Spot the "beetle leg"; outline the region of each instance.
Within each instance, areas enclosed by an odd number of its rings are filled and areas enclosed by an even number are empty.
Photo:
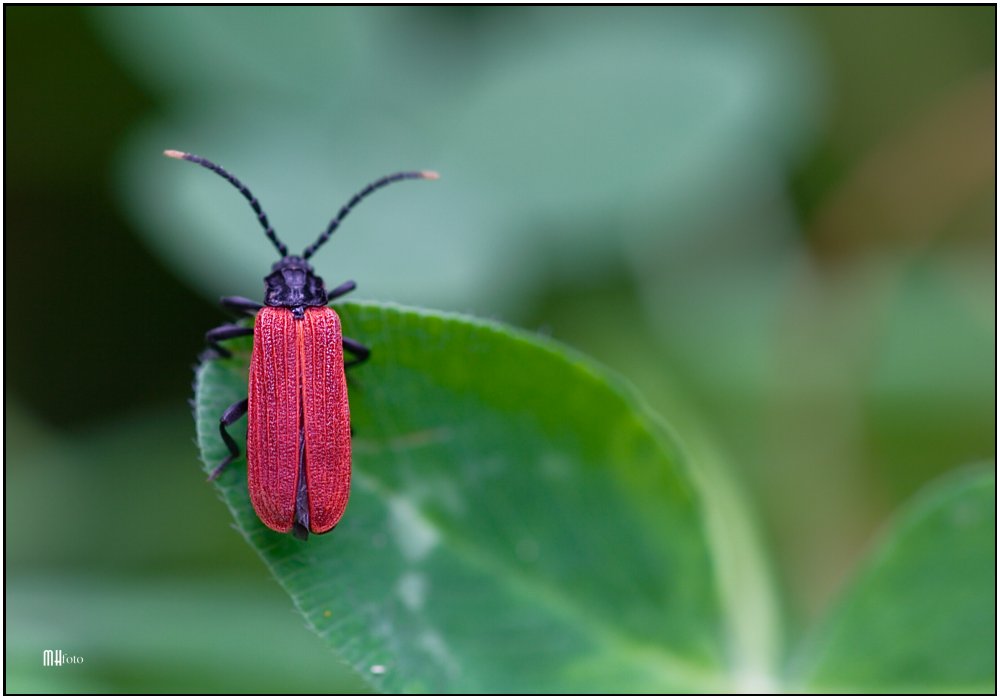
[[[356,283],[353,281],[347,281],[334,289],[328,293],[327,298],[328,302],[329,302],[352,291],[356,288]]]
[[[257,302],[247,298],[238,296],[228,296],[220,298],[220,304],[227,310],[240,314],[244,314],[253,315],[263,307],[263,304]]]
[[[234,324],[224,324],[206,332],[204,337],[210,348],[216,352],[221,358],[227,358],[232,356],[230,351],[222,347],[218,343],[219,341],[253,334],[254,329]]]
[[[370,355],[370,349],[359,342],[347,337],[343,337],[342,342],[345,350],[355,355],[355,358],[345,362],[345,368],[359,364],[367,360]],[[328,293],[328,302],[347,294],[356,288],[356,284],[352,279],[340,285]]]
[[[207,479],[210,481],[215,480],[230,463],[240,455],[239,448],[233,439],[228,433],[226,428],[234,423],[246,414],[248,409],[248,399],[243,399],[234,403],[225,410],[220,419],[219,424],[220,434],[230,453],[212,472]]]
[[[371,353],[371,349],[357,341],[345,336],[342,339],[343,348],[356,356],[349,361],[345,362],[345,368],[360,364],[367,360]]]

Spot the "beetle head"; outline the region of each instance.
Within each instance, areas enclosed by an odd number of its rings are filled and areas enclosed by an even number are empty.
[[[287,256],[274,263],[271,273],[265,278],[265,305],[298,308],[309,306],[326,306],[327,296],[322,279],[315,274],[311,265],[300,256]]]

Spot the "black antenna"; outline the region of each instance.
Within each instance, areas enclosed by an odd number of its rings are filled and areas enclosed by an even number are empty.
[[[283,258],[288,255],[287,248],[277,237],[258,201],[246,186],[230,173],[220,166],[202,157],[192,154],[174,150],[165,150],[164,155],[171,158],[186,160],[200,165],[214,172],[227,180],[240,191],[250,204],[264,230],[267,237],[275,246]]]
[[[313,244],[306,248],[302,256],[305,260],[310,258],[320,246],[326,242],[351,210],[365,198],[376,190],[395,182],[408,179],[426,179],[431,180],[440,178],[437,172],[430,171],[412,171],[408,172],[401,172],[381,178],[371,183],[355,195],[343,206],[334,219],[330,221],[326,229]]]

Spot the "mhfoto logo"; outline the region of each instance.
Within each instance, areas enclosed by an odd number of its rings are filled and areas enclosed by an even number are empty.
[[[83,657],[77,656],[65,655],[62,650],[49,650],[47,649],[43,651],[43,666],[48,667],[59,667],[65,664],[83,664]]]

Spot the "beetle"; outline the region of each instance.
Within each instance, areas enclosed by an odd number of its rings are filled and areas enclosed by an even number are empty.
[[[232,355],[220,342],[242,336],[253,335],[247,397],[230,405],[219,418],[219,433],[229,453],[208,477],[215,480],[241,452],[227,429],[247,414],[247,473],[249,494],[257,516],[271,529],[306,541],[309,533],[322,534],[332,530],[344,513],[349,495],[351,471],[351,432],[345,368],[365,361],[371,352],[364,344],[342,335],[339,315],[327,304],[357,288],[354,281],[348,281],[328,291],[307,260],[325,243],[352,209],[363,199],[384,186],[406,179],[438,179],[437,173],[430,171],[401,172],[375,180],[352,197],[329,223],[323,233],[299,256],[291,255],[275,233],[256,198],[245,185],[221,166],[194,154],[167,149],[163,155],[199,164],[227,180],[247,199],[267,237],[282,255],[265,278],[264,303],[237,296],[222,297],[221,305],[230,312],[255,316],[253,328],[228,322],[210,330],[204,335],[212,356],[226,358]],[[354,356],[345,362],[344,351]]]

